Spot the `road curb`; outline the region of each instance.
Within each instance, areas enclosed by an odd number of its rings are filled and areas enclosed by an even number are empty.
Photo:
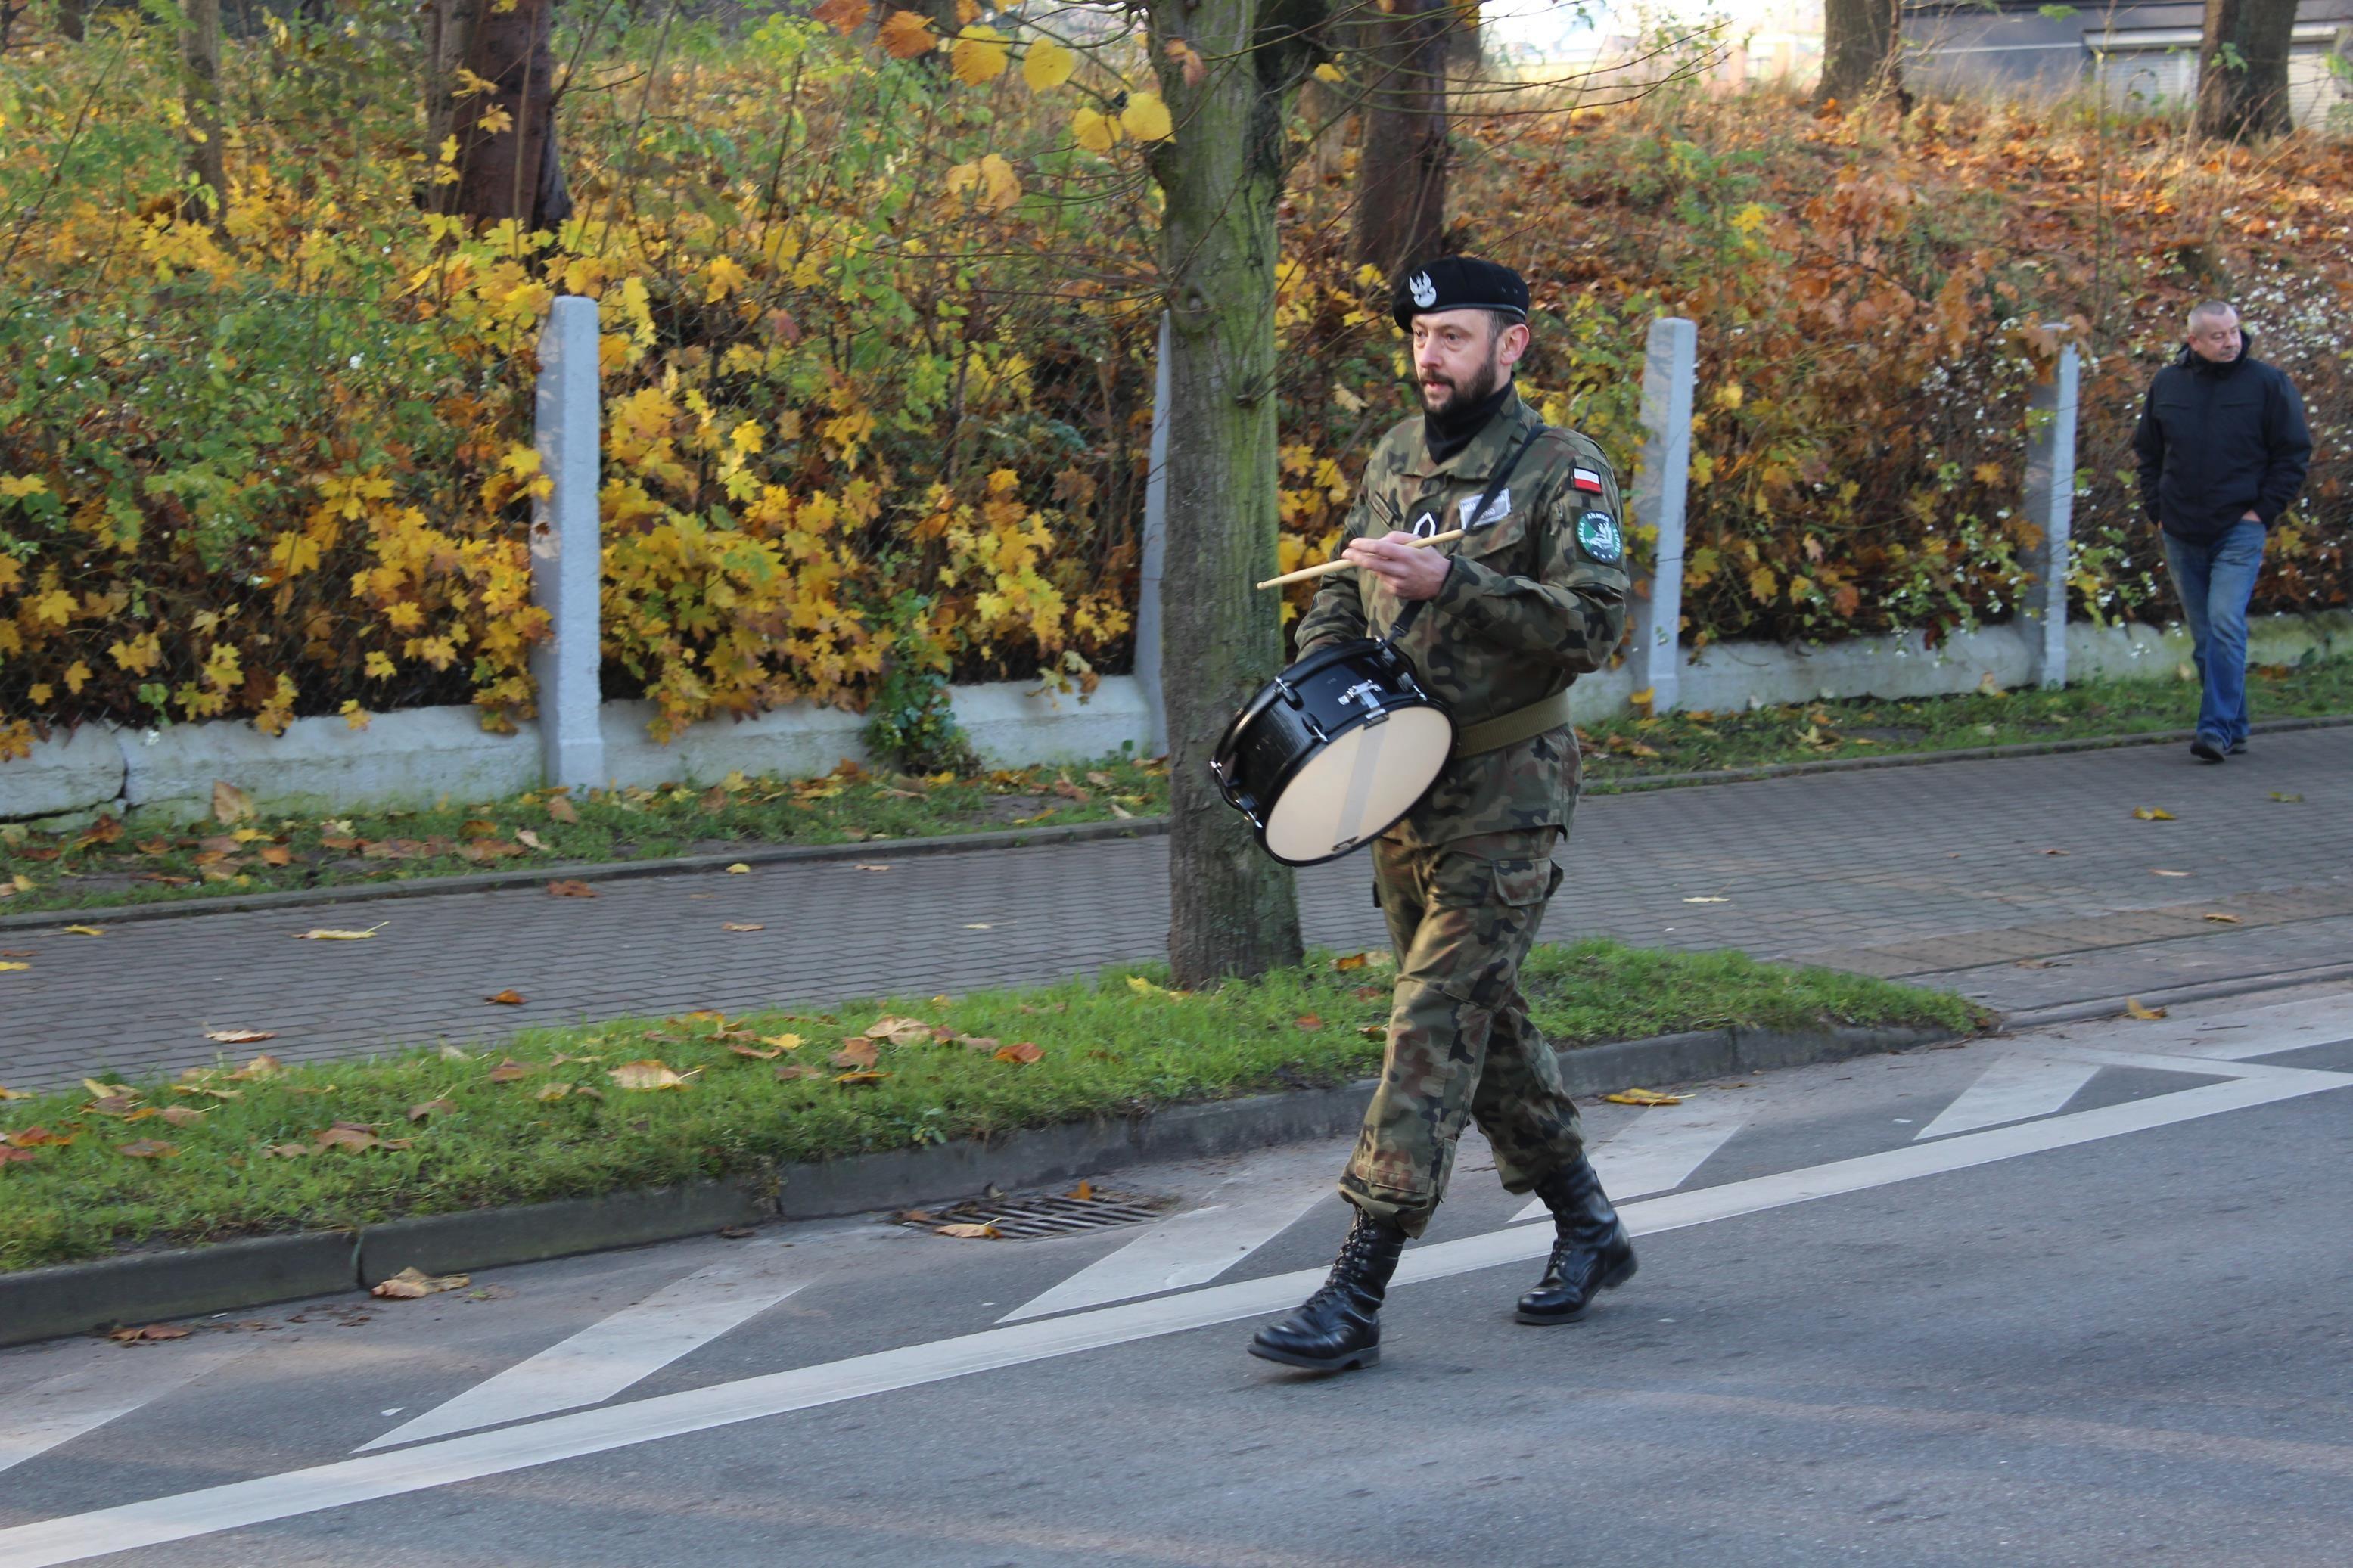
[[[1208,1157],[1343,1134],[1357,1126],[1377,1080],[1171,1107],[1144,1115],[1025,1130],[997,1139],[881,1152],[782,1169],[768,1180],[748,1178],[403,1219],[359,1229],[235,1240],[0,1274],[0,1347],[140,1322],[241,1310],[366,1288],[412,1265],[429,1274],[480,1269],[691,1237],[773,1220],[839,1216],[959,1197],[993,1185],[1008,1191],[1153,1163]],[[1952,1039],[1949,1030],[1911,1027],[1853,1027],[1786,1031],[1734,1026],[1567,1050],[1559,1058],[1571,1093],[1591,1096],[1637,1084],[1660,1085],[1896,1051]]]
[[[325,906],[531,888],[559,879],[592,882],[722,871],[735,862],[756,866],[861,861],[1166,836],[1169,819],[1157,816],[841,845],[754,847],[733,852],[638,861],[553,864],[523,870],[192,899],[155,904],[105,906],[0,915],[0,932],[41,929],[98,919],[114,924],[236,912]],[[2185,730],[1669,774],[1622,780],[1588,780],[1586,794],[1608,795],[1810,775],[2188,742],[2195,731]],[[2353,726],[2353,716],[2265,720],[2251,726],[2254,735]]]

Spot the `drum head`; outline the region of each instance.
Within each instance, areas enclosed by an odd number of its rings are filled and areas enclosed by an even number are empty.
[[[1413,806],[1446,763],[1453,742],[1453,728],[1444,711],[1432,706],[1415,706],[1393,710],[1384,722],[1358,725],[1340,732],[1293,773],[1266,818],[1263,844],[1275,858],[1296,865],[1333,858],[1389,827]]]

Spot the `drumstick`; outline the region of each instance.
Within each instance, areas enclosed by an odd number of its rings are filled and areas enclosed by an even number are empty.
[[[1257,588],[1263,589],[1324,575],[1352,567],[1356,564],[1342,558],[1335,558],[1326,563],[1302,569],[1258,583]],[[1408,542],[1413,547],[1419,548],[1449,542],[1463,537],[1467,530],[1458,528],[1432,535],[1414,538]]]

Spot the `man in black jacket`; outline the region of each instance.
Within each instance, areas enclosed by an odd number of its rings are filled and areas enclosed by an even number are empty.
[[[2233,306],[2210,300],[2190,310],[2184,350],[2155,377],[2135,434],[2143,505],[2161,529],[2169,570],[2189,631],[2202,690],[2192,754],[2211,763],[2245,750],[2249,727],[2245,696],[2247,609],[2261,566],[2267,528],[2293,504],[2306,479],[2312,445],[2299,395],[2284,372],[2253,358]]]

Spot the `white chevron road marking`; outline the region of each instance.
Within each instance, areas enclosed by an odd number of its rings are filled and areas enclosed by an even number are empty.
[[[295,1471],[0,1529],[0,1568],[43,1568],[409,1493],[871,1395],[1257,1316],[1289,1307],[1324,1276],[1319,1268],[1056,1317],[440,1440]],[[2353,1074],[2264,1068],[2191,1089],[1673,1194],[1626,1205],[1623,1216],[1637,1234],[1650,1235],[2103,1140],[2353,1085]],[[1400,1287],[1525,1261],[1543,1254],[1550,1238],[1538,1227],[1509,1226],[1482,1236],[1408,1250],[1396,1278]]]
[[[2021,1052],[1996,1058],[1982,1075],[1915,1134],[1916,1141],[1943,1136],[2059,1112],[2102,1069],[2100,1063]]]
[[[763,1247],[762,1253],[729,1260],[688,1276],[447,1401],[355,1450],[360,1453],[599,1404],[794,1294],[809,1282],[809,1271],[780,1250]]]
[[[169,1394],[248,1354],[255,1346],[241,1335],[236,1340],[216,1338],[213,1342],[121,1348],[103,1345],[85,1365],[33,1384],[0,1403],[0,1473]]]
[[[1752,1119],[1759,1107],[1756,1099],[1738,1100],[1728,1094],[1704,1094],[1678,1106],[1646,1108],[1589,1156],[1612,1202],[1673,1190],[1687,1182],[1694,1172]],[[1541,1199],[1533,1201],[1512,1217],[1514,1224],[1543,1215],[1546,1211]]]
[[[1172,1216],[998,1320],[1008,1323],[1210,1282],[1276,1237],[1318,1202],[1335,1194],[1335,1184],[1328,1173],[1268,1184],[1248,1175],[1222,1184],[1204,1206]]]

